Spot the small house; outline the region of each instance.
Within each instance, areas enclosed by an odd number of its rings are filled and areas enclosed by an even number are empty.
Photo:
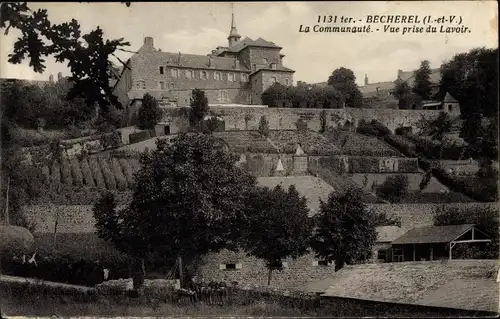
[[[411,229],[402,236],[393,241],[391,244],[392,261],[415,261],[443,259],[447,258],[451,260],[453,257],[453,248],[458,245],[468,245],[472,244],[477,245],[492,243],[489,236],[476,228],[474,224],[464,224],[462,225],[434,226],[422,227]]]

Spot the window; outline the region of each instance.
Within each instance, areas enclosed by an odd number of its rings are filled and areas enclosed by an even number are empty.
[[[161,66],[159,68],[160,75],[161,73],[163,76],[164,72],[164,68],[165,67]]]
[[[393,252],[393,261],[400,262],[402,262],[404,260],[403,255],[403,250],[401,249],[394,249]]]
[[[241,74],[241,81],[244,82],[248,82],[248,75],[246,74]]]
[[[271,77],[271,83],[274,83],[272,84],[277,83],[277,81],[276,77]]]
[[[191,70],[186,70],[185,72],[186,78],[190,78],[189,79],[193,78],[193,71]]]
[[[285,80],[285,83],[288,87],[289,83],[289,79],[287,77]]]
[[[230,263],[226,264],[220,264],[219,267],[220,270],[233,270],[242,269],[242,264],[240,263]]]
[[[201,71],[200,74],[200,78],[204,80],[207,80],[208,78],[208,72],[206,71]]]
[[[314,261],[313,262],[313,266],[328,266],[332,264],[325,260],[316,260]]]
[[[277,69],[277,64],[275,63],[271,63],[271,69]]]
[[[228,96],[228,92],[225,90],[220,90],[218,93],[218,101],[221,103],[227,103],[229,99]]]
[[[174,82],[171,82],[170,84],[170,88],[173,89],[174,87]]]
[[[452,104],[448,104],[448,111],[452,111]]]
[[[165,82],[163,81],[161,81],[157,84],[159,84],[159,88],[162,90],[166,89]]]
[[[256,64],[252,64],[252,70],[255,71],[256,71]]]
[[[179,75],[179,70],[177,69],[171,69],[171,76],[174,77],[178,77]]]
[[[141,80],[135,82],[135,87],[138,89],[146,89],[146,85],[145,81]]]
[[[263,58],[263,60],[262,58],[263,64],[267,65],[268,61],[266,58]]]
[[[384,250],[379,250],[377,253],[377,260],[385,262],[386,260],[386,251]]]
[[[217,80],[221,80],[222,76],[221,78],[221,73],[219,72],[214,72],[214,79]]]
[[[235,81],[235,77],[234,73],[228,73],[228,81],[232,81],[231,82]]]

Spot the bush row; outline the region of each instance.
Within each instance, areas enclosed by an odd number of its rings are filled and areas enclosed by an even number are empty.
[[[129,140],[130,144],[136,143],[152,138],[156,137],[156,135],[155,130],[145,130],[138,132],[129,134]]]
[[[410,141],[414,143],[416,152],[425,156],[430,159],[444,159],[453,160],[466,159],[471,157],[471,153],[469,148],[461,146],[449,145],[443,145],[441,149],[442,142],[440,142],[422,138],[413,134],[406,134],[406,136]]]
[[[452,190],[456,192],[462,193],[471,198],[477,201],[484,202],[494,202],[498,200],[497,178],[483,177],[485,178],[473,177],[467,177],[450,175],[440,168],[433,168],[432,173],[439,181]]]
[[[386,143],[387,143],[393,147],[406,156],[416,158],[414,157],[419,157],[419,155],[416,151],[416,145],[408,140],[408,139],[402,136],[396,135],[387,135],[383,138]]]

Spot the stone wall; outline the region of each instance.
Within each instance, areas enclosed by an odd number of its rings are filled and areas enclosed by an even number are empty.
[[[416,124],[422,117],[427,119],[437,117],[440,111],[428,110],[403,110],[381,109],[359,109],[355,108],[335,109],[282,108],[242,107],[219,107],[213,106],[210,110],[210,114],[220,116],[226,121],[226,130],[258,130],[259,122],[262,116],[266,117],[269,123],[269,128],[273,130],[295,130],[297,121],[300,119],[307,123],[308,129],[315,131],[321,131],[321,125],[320,114],[324,111],[326,115],[326,126],[335,128],[345,126],[350,121],[355,127],[363,119],[367,121],[374,119],[379,121],[385,125],[392,131],[401,126],[412,126],[415,132],[417,129]]]
[[[418,158],[394,157],[382,157],[360,156],[344,156],[308,156],[309,162],[315,165],[319,165],[338,174],[345,173],[357,174],[362,173],[420,173],[418,166]]]

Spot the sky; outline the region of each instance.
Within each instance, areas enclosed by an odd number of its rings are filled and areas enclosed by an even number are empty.
[[[333,70],[342,66],[353,70],[358,84],[362,84],[367,73],[370,83],[395,80],[398,68],[406,71],[417,69],[422,60],[430,60],[432,68],[438,68],[442,62],[457,53],[465,52],[475,47],[498,47],[498,21],[496,1],[371,1],[347,2],[234,2],[234,11],[237,29],[242,36],[254,39],[261,37],[282,47],[284,65],[295,70],[294,80],[315,83],[326,81]],[[138,50],[143,43],[145,35],[153,37],[155,47],[167,52],[179,52],[206,55],[218,46],[226,46],[230,28],[232,7],[231,2],[161,3],[133,2],[130,7],[120,3],[30,3],[30,9],[44,8],[48,10],[49,19],[54,23],[60,23],[74,19],[78,20],[83,31],[87,32],[99,26],[104,32],[105,37],[112,39],[123,38],[131,43],[130,50]],[[462,18],[463,24],[472,31],[464,34],[422,33],[409,34],[376,32],[368,33],[299,33],[300,25],[314,27],[319,15],[345,16],[363,20],[369,15],[419,15],[420,19],[427,15],[435,17],[455,15]],[[6,37],[2,31],[0,37],[0,77],[40,80],[47,80],[50,74],[70,75],[69,70],[64,64],[57,63],[51,58],[47,58],[47,70],[42,74],[34,73],[26,59],[22,64],[14,65],[6,62],[19,33],[11,29]],[[123,59],[129,58],[130,52],[117,54]],[[383,24],[376,26],[382,28]]]

